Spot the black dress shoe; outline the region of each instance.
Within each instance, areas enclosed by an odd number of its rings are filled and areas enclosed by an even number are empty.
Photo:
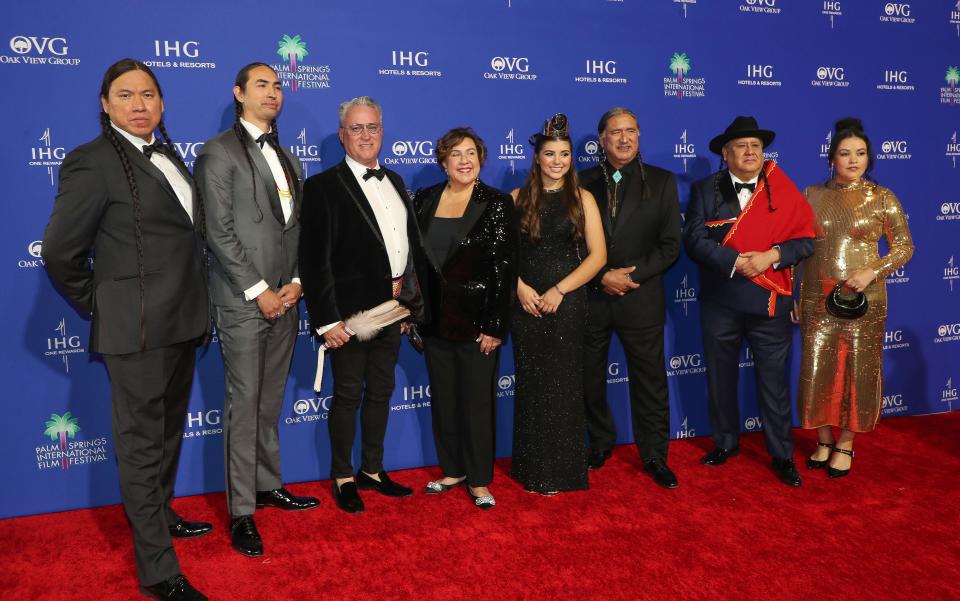
[[[850,467],[843,470],[828,466],[827,473],[829,478],[839,478],[848,475],[850,471]],[[848,455],[852,459],[854,456],[854,451],[834,447],[834,452]]]
[[[362,513],[364,510],[364,504],[361,497],[359,496],[356,483],[352,481],[345,482],[339,487],[335,480],[333,483],[333,494],[337,507],[348,513]]]
[[[180,519],[174,524],[168,526],[170,537],[182,539],[199,537],[205,535],[213,529],[213,525],[206,522],[193,522]]]
[[[167,601],[207,601],[207,597],[201,593],[190,584],[185,577],[181,575],[177,575],[165,581],[149,586],[142,587],[141,589],[144,594],[151,596],[156,599]]]
[[[816,460],[811,457],[806,460],[806,467],[809,469],[820,469],[824,467],[828,464],[829,460],[829,452],[828,454],[828,458],[824,460]],[[831,453],[835,447],[834,443],[829,443],[818,442],[817,445],[819,447],[824,447],[830,449]]]
[[[596,470],[602,467],[607,459],[612,455],[612,449],[603,450],[591,449],[591,450],[588,456],[588,470]]]
[[[360,471],[357,475],[357,485],[360,490],[376,490],[385,496],[394,497],[407,497],[413,494],[412,489],[399,484],[391,480],[385,471],[381,471],[378,475],[380,481],[375,480],[364,472]]]
[[[773,470],[780,481],[790,486],[796,487],[800,487],[802,482],[799,474],[794,463],[793,459],[781,459],[773,458],[771,464]]]
[[[249,557],[257,557],[263,555],[263,546],[261,538],[254,522],[253,516],[241,516],[232,519],[230,526],[232,542],[232,547],[240,553]]]
[[[270,491],[256,493],[256,508],[269,507],[274,507],[285,510],[304,510],[316,507],[321,503],[318,498],[306,496],[297,496],[292,494],[283,487]]]
[[[717,466],[722,465],[730,458],[739,455],[740,451],[738,446],[731,449],[725,449],[721,447],[716,447],[701,459],[702,464],[710,466]]]
[[[670,489],[674,489],[678,487],[678,482],[676,476],[664,462],[658,459],[645,462],[644,471],[649,474],[658,485]]]

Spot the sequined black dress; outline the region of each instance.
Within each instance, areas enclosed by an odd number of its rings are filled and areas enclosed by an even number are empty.
[[[566,294],[556,313],[537,318],[527,314],[517,302],[514,308],[512,334],[516,379],[512,474],[526,489],[540,492],[588,489],[585,443],[585,422],[582,375],[584,326],[586,318],[586,290],[581,288]],[[547,197],[541,216],[541,240],[535,244],[522,235],[519,272],[524,282],[543,294],[578,266],[581,253],[572,238],[573,227],[559,198]]]

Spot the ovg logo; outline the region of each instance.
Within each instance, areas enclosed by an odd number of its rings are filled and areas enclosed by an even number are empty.
[[[762,430],[763,426],[762,424],[762,420],[759,416],[747,418],[744,423],[744,430],[751,432],[755,431]]]
[[[841,0],[823,0],[821,11],[821,14],[825,16],[829,16],[831,29],[833,29],[835,24],[834,17],[842,16]]]
[[[52,65],[67,66],[79,66],[80,60],[76,58],[68,58],[69,47],[66,37],[54,37],[15,35],[9,41],[8,45],[13,55],[0,55],[0,64]]]
[[[42,240],[36,240],[31,242],[27,246],[27,252],[31,259],[20,259],[18,262],[18,268],[38,268],[43,266],[43,261],[41,257],[42,251]]]
[[[960,202],[943,202],[940,207],[940,214],[936,216],[936,221],[949,221],[960,220]]]
[[[598,164],[602,159],[602,150],[597,140],[595,139],[588,139],[583,145],[582,152],[578,158],[578,162],[582,164]]]
[[[693,98],[705,97],[705,78],[691,78],[686,76],[692,69],[690,58],[685,53],[675,52],[669,61],[669,69],[674,77],[664,77],[663,82],[665,96],[681,99],[685,97]]]
[[[65,319],[61,319],[58,324],[54,329],[55,335],[47,338],[46,343],[46,348],[44,355],[50,357],[60,357],[64,366],[65,372],[69,374],[69,359],[71,355],[86,352],[78,335],[68,333],[68,329],[66,325]]]
[[[688,136],[687,131],[685,128],[679,137],[679,141],[674,146],[674,151],[673,158],[681,160],[683,165],[683,172],[687,173],[688,159],[694,159],[697,157],[695,145],[693,142],[688,142]]]
[[[881,152],[876,155],[876,160],[909,160],[912,156],[909,151],[909,147],[906,140],[884,140],[881,144]]]
[[[51,186],[55,185],[54,169],[60,166],[65,157],[66,152],[64,147],[56,146],[52,141],[52,137],[50,128],[45,128],[38,140],[42,144],[31,147],[30,152],[30,158],[28,165],[32,167],[41,167],[45,169]]]
[[[188,167],[193,167],[198,154],[205,142],[173,142],[173,146]]]
[[[688,317],[688,308],[689,304],[695,302],[697,298],[696,289],[688,284],[688,274],[684,274],[675,291],[674,303],[682,308],[684,313],[684,317]]]
[[[514,396],[515,379],[515,375],[512,374],[508,375],[500,375],[497,381],[497,389],[496,397],[501,398],[507,396]]]
[[[960,98],[960,93],[958,93],[958,85],[960,85],[960,69],[956,66],[948,66],[944,80],[949,85],[940,88],[940,98],[941,104],[956,104]]]
[[[319,146],[308,142],[307,128],[302,128],[296,138],[299,144],[289,146],[289,150],[293,156],[300,161],[304,179],[308,176],[310,164],[317,164],[318,170],[322,161],[319,150]]]
[[[883,13],[879,18],[881,22],[885,22],[911,24],[915,22],[915,18],[911,16],[912,11],[910,3],[897,3],[889,2],[884,5]]]
[[[900,284],[907,283],[911,280],[905,267],[900,267],[900,268],[892,272],[886,277],[885,282],[888,284]]]
[[[934,340],[934,343],[943,343],[960,341],[960,323],[955,323],[951,324],[943,324],[938,326],[937,331],[937,336]]]
[[[902,394],[892,394],[883,396],[881,409],[884,416],[897,415],[905,412],[908,410],[908,406],[904,401]]]
[[[283,86],[293,92],[303,89],[327,89],[331,87],[330,73],[331,69],[329,65],[305,65],[301,63],[309,53],[306,43],[299,34],[294,36],[284,35],[278,42],[277,54],[287,62],[283,64],[273,65],[273,69],[277,72]]]
[[[678,355],[670,357],[669,364],[670,369],[666,372],[669,377],[688,375],[701,373],[705,373],[706,369],[703,364],[702,357],[699,353],[694,354]]]
[[[288,425],[302,424],[320,420],[325,420],[329,418],[330,404],[332,400],[332,396],[314,397],[296,400],[293,404],[292,409],[293,414],[288,416],[284,419],[284,423]]]
[[[499,151],[498,160],[509,160],[511,175],[515,175],[515,161],[520,160],[526,160],[525,148],[522,142],[516,142],[515,139],[514,129],[510,128],[505,137],[505,142],[499,145]]]
[[[739,8],[740,12],[767,14],[780,14],[783,10],[776,6],[778,0],[743,0]]]
[[[946,266],[944,269],[943,280],[949,282],[949,290],[952,292],[954,288],[954,281],[960,279],[960,266],[955,265],[954,256],[951,256],[948,261]]]
[[[77,433],[81,431],[78,418],[67,411],[61,415],[51,414],[50,419],[44,423],[45,428],[43,435],[49,437],[53,444],[39,446],[35,448],[36,460],[38,470],[44,470],[56,468],[66,470],[73,466],[96,463],[106,461],[107,457],[107,440],[105,436],[90,440],[76,440]]]
[[[490,67],[491,71],[486,72],[482,75],[486,79],[519,80],[533,81],[537,79],[537,75],[530,72],[530,66],[529,59],[525,57],[494,56],[490,61]]]
[[[383,158],[383,162],[388,165],[405,165],[428,164],[436,164],[436,159],[434,153],[433,143],[431,141],[417,140],[398,140],[392,144],[391,148],[392,156]]]
[[[848,87],[850,84],[846,77],[845,67],[841,66],[819,66],[816,71],[816,79],[811,81],[811,87]]]

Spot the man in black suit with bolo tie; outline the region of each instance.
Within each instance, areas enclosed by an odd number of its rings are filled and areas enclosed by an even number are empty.
[[[286,510],[304,510],[318,506],[318,499],[293,495],[282,486],[278,421],[298,330],[297,304],[302,293],[297,266],[301,180],[298,161],[279,145],[276,121],[284,103],[281,82],[271,66],[253,62],[239,70],[233,90],[235,114],[234,126],[207,142],[198,157],[195,172],[205,202],[208,244],[211,250],[211,292],[224,366],[225,389],[224,408],[225,483],[233,549],[252,558],[263,555],[263,542],[254,521],[254,508],[270,506]]]
[[[634,438],[646,471],[659,486],[676,489],[678,481],[666,463],[669,438],[669,400],[665,366],[663,326],[665,321],[663,275],[679,256],[681,223],[676,181],[672,173],[642,162],[639,155],[639,126],[635,114],[627,108],[615,107],[603,114],[598,125],[599,142],[605,153],[604,162],[581,173],[581,185],[593,193],[602,214],[607,244],[607,264],[598,274],[590,286],[584,367],[586,417],[591,450],[587,465],[592,469],[601,468],[616,442],[615,424],[606,399],[606,378],[609,347],[613,331],[617,333],[626,354]]]
[[[194,372],[196,347],[210,329],[203,233],[203,210],[191,176],[175,151],[161,119],[164,107],[160,87],[151,70],[141,62],[125,58],[107,69],[101,88],[101,136],[69,153],[61,168],[58,194],[44,236],[42,252],[48,274],[60,290],[85,313],[92,315],[90,349],[102,355],[111,381],[113,439],[116,451],[122,500],[132,529],[137,573],[143,592],[160,599],[179,600],[207,599],[182,576],[171,538],[199,537],[212,529],[209,523],[183,521],[171,508],[185,418]],[[153,136],[159,128],[163,142]]]
[[[343,320],[394,298],[411,310],[411,320],[421,321],[424,311],[415,262],[421,262],[420,240],[414,211],[401,178],[394,172],[379,166],[378,157],[383,141],[382,109],[371,97],[363,96],[341,103],[339,111],[339,137],[346,154],[344,161],[306,180],[301,214],[300,271],[306,303],[314,328],[330,349],[334,382],[332,402],[328,420],[331,444],[333,492],[338,508],[354,514],[365,510],[358,489],[373,489],[392,498],[412,495],[412,490],[391,480],[383,467],[384,438],[395,380],[394,373],[404,323],[385,327],[373,340],[352,340]],[[358,406],[361,420],[362,460],[355,479],[351,459]]]

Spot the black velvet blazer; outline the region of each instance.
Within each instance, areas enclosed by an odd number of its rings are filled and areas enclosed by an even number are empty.
[[[459,242],[442,264],[428,252],[429,265],[424,286],[431,313],[423,333],[455,341],[474,342],[480,333],[504,340],[509,329],[509,317],[516,288],[516,260],[518,240],[518,230],[513,200],[509,195],[478,181],[467,205],[459,233]],[[414,204],[424,240],[427,236],[446,182],[417,191]]]

